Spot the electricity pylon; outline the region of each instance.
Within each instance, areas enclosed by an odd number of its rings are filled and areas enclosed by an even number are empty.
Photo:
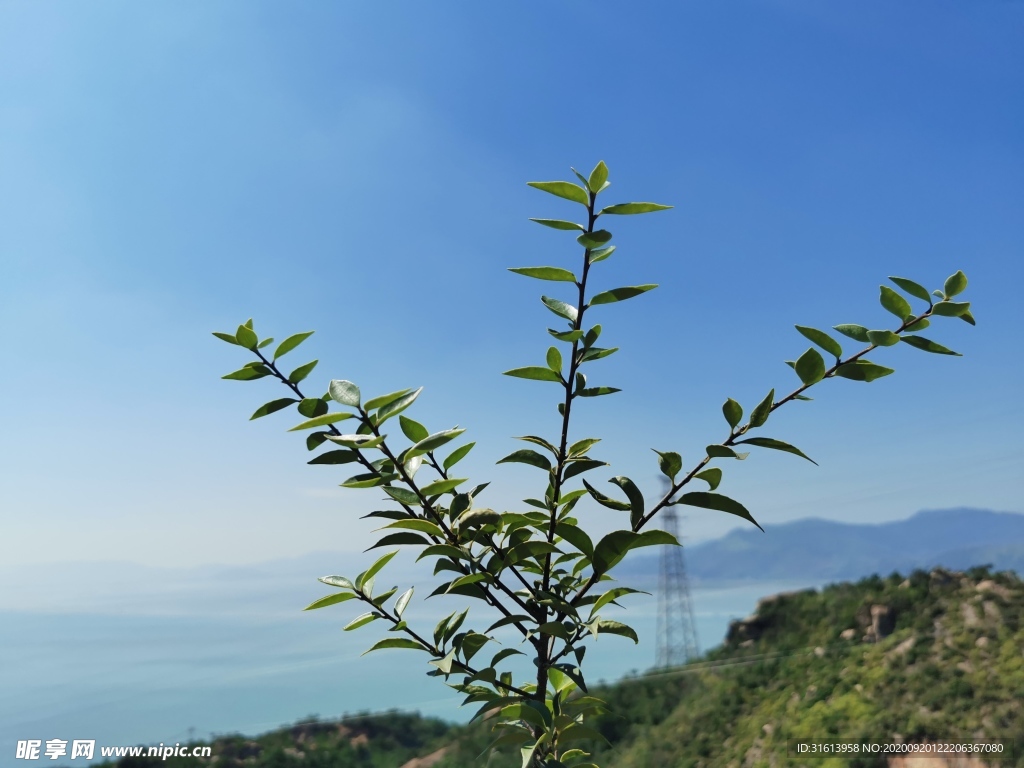
[[[660,555],[660,564],[658,602],[656,666],[662,668],[681,666],[699,656],[699,648],[683,554],[683,548],[679,546],[664,545]],[[674,507],[669,506],[660,513],[663,530],[679,539],[678,518]]]

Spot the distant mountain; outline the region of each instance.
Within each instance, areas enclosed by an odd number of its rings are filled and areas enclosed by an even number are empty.
[[[686,564],[689,575],[695,582],[717,582],[747,580],[795,580],[799,581],[850,580],[873,574],[884,575],[940,566],[960,570],[987,563],[999,570],[1012,570],[1024,575],[1024,514],[967,508],[922,511],[905,520],[875,524],[852,524],[812,518],[766,527],[765,534],[752,528],[737,529],[719,539],[686,548]],[[649,582],[657,575],[657,554],[647,554],[627,560],[619,569],[619,579]]]

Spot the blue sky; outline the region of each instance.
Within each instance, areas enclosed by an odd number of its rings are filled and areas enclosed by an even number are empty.
[[[978,327],[950,320],[927,335],[966,355],[948,359],[900,346],[874,355],[897,374],[869,385],[835,380],[773,415],[768,434],[798,444],[822,466],[762,452],[728,469],[722,491],[743,500],[764,526],[813,515],[851,521],[901,519],[919,509],[966,505],[1022,512],[1021,303],[1024,190],[1024,4],[994,1],[825,3],[777,0],[736,4],[506,3],[5,3],[0,6],[0,319],[5,334],[0,396],[1,561],[9,565],[115,559],[161,565],[254,562],[324,549],[356,551],[368,544],[370,527],[356,515],[375,506],[375,493],[339,490],[345,471],[312,466],[288,415],[245,421],[280,385],[220,381],[247,358],[209,335],[253,316],[261,336],[318,330],[291,361],[322,360],[309,382],[322,391],[330,378],[352,378],[369,394],[425,385],[414,414],[434,430],[461,424],[479,444],[465,464],[474,480],[493,480],[487,503],[511,509],[537,491],[535,471],[493,463],[517,447],[511,435],[556,431],[553,387],[500,376],[506,368],[542,363],[552,317],[537,300],[549,286],[508,273],[505,267],[544,264],[575,267],[581,254],[570,236],[530,224],[528,217],[569,217],[574,205],[527,188],[526,181],[562,178],[603,158],[611,168],[610,202],[653,200],[677,206],[670,212],[613,221],[618,251],[596,275],[596,288],[657,281],[658,291],[600,312],[606,340],[623,351],[593,366],[592,382],[621,387],[624,393],[585,404],[573,434],[606,438],[598,455],[651,490],[657,486],[653,448],[681,451],[688,467],[724,432],[719,406],[728,395],[750,408],[773,386],[788,391],[797,381],[785,364],[809,346],[792,325],[885,324],[877,289],[887,275],[903,275],[936,287],[957,268],[968,273]],[[739,521],[696,509],[686,517],[691,541],[719,535]],[[616,523],[612,513],[588,510],[598,529]]]

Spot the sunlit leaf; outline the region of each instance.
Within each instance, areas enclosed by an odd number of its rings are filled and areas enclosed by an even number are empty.
[[[570,271],[562,268],[546,266],[538,267],[509,268],[509,271],[529,277],[542,280],[551,281],[560,281],[574,283],[578,282],[576,276]]]
[[[528,182],[528,186],[547,192],[551,194],[580,204],[585,206],[589,206],[589,196],[586,190],[579,186],[566,181],[549,181],[545,182]]]

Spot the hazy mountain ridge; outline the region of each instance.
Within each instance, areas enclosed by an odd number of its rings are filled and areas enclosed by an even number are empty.
[[[906,573],[919,568],[945,567],[960,570],[989,562],[996,570],[1013,570],[1024,575],[1024,514],[969,508],[922,511],[904,520],[873,524],[854,524],[814,518],[767,526],[765,534],[753,528],[736,529],[719,539],[686,547],[687,572],[695,582],[718,582],[736,580],[850,580],[874,573],[885,575],[895,571]],[[649,582],[657,575],[657,555],[645,554],[626,561],[617,574],[621,580],[629,577]]]

